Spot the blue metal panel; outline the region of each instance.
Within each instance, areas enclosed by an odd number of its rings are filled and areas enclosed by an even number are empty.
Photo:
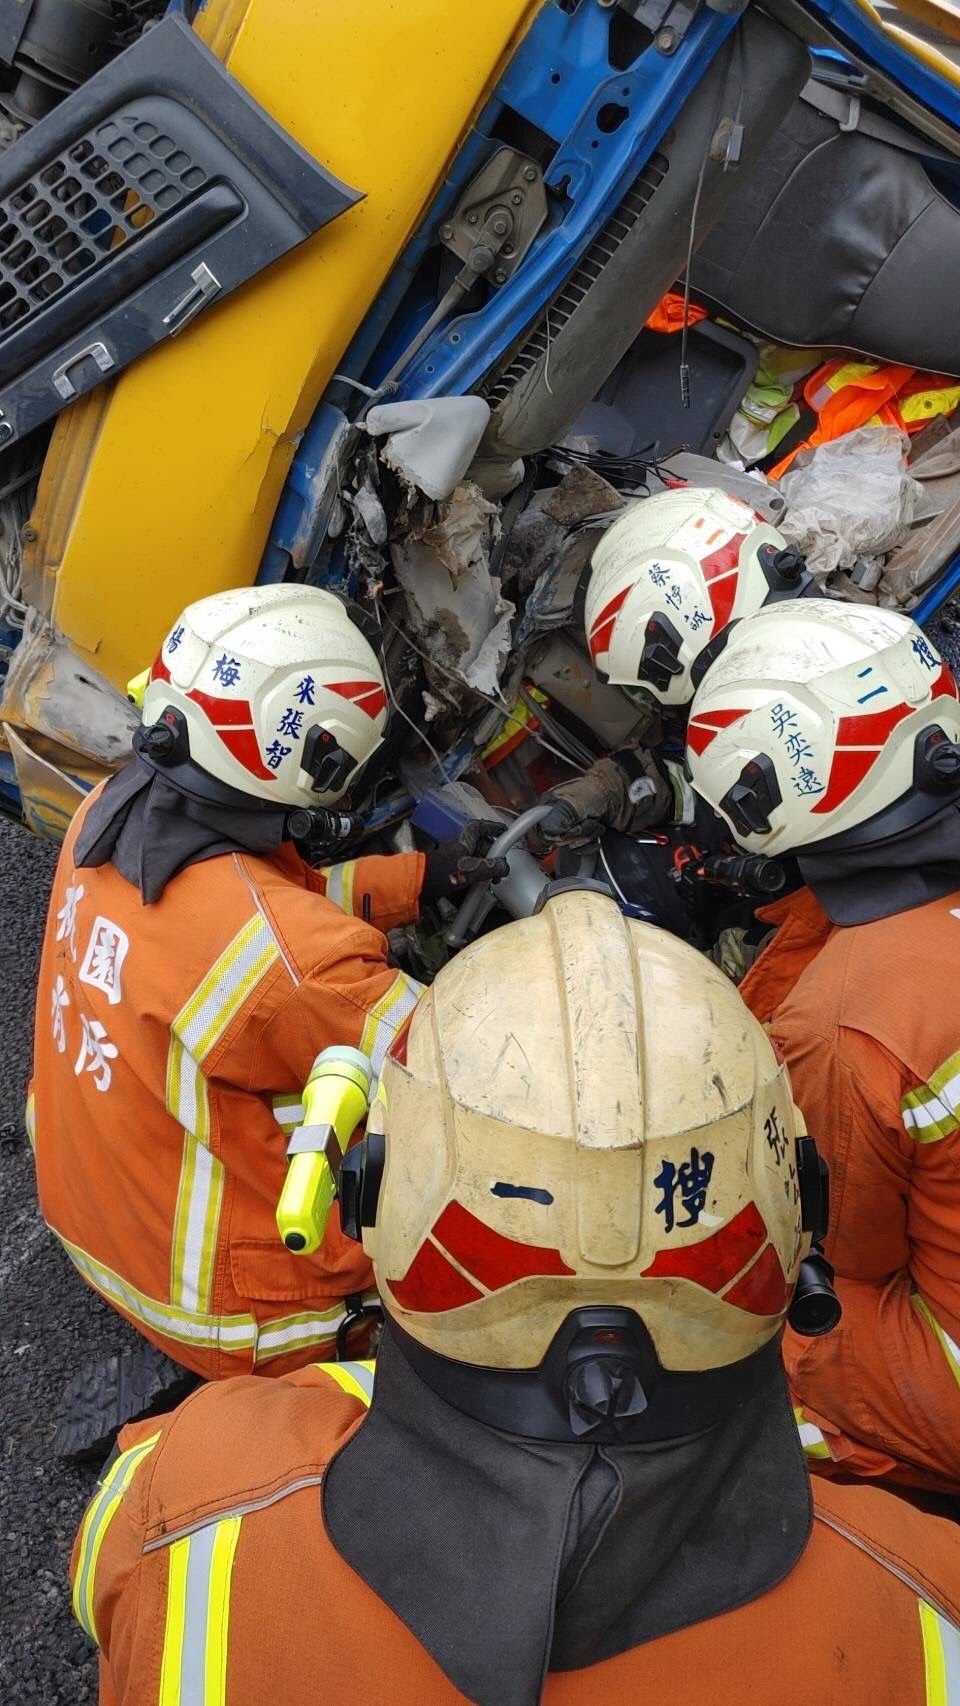
[[[910,614],[917,623],[922,625],[935,614],[946,600],[960,588],[960,553],[951,559],[935,582],[927,590]]]
[[[549,0],[533,23],[453,166],[441,191],[344,358],[342,369],[373,385],[426,316],[423,303],[398,315],[415,273],[438,228],[491,148],[490,132],[499,115],[510,110],[558,143],[545,180],[563,195],[552,200],[553,214],[514,277],[478,311],[463,315],[436,333],[404,374],[395,395],[452,395],[468,392],[550,302],[624,196],[737,21],[702,7],[677,51],[668,57],[650,45],[628,72],[611,66],[609,51],[611,9],[596,0],[584,0],[572,15]],[[260,578],[274,580],[294,553],[294,541],[304,536],[303,504],[310,485],[307,463],[317,466],[328,438],[320,406],[298,452],[264,558]],[[627,116],[616,129],[602,128],[597,119],[606,105],[626,110]],[[334,385],[329,396],[341,402],[346,393]]]
[[[625,195],[738,20],[702,8],[676,52],[667,57],[650,45],[628,73],[611,68],[608,51],[609,10],[594,0],[585,0],[572,16],[552,4],[545,7],[522,42],[497,91],[498,98],[560,142],[546,175],[547,186],[563,187],[567,205],[562,219],[543,230],[515,275],[479,312],[462,316],[434,335],[403,376],[396,395],[443,395],[468,393],[547,306]],[[598,126],[598,115],[606,105],[627,108],[628,118],[611,132]]]
[[[881,70],[933,112],[954,126],[960,127],[960,90],[890,37],[873,17],[854,0],[807,0],[807,10],[835,33],[856,59]],[[903,17],[904,26],[909,30],[909,19]]]

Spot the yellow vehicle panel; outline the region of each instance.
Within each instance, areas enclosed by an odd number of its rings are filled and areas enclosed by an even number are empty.
[[[468,8],[456,0],[209,0],[197,30],[262,106],[332,172],[365,194],[365,200],[206,315],[179,338],[150,352],[110,389],[98,391],[64,413],[57,423],[27,537],[24,587],[29,601],[53,619],[79,654],[119,687],[152,656],[174,616],[188,600],[254,579],[294,448],[357,327],[433,196],[456,147],[541,0],[487,0]]]

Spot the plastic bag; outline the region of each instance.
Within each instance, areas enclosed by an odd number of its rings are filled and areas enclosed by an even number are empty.
[[[823,580],[835,571],[887,553],[905,541],[923,490],[903,466],[909,440],[894,426],[860,428],[833,441],[803,452],[779,484],[789,509],[779,526],[785,537],[802,551],[812,572]]]

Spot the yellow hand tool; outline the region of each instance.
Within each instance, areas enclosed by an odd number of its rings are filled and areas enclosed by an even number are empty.
[[[289,1166],[275,1216],[282,1241],[291,1252],[306,1255],[316,1252],[323,1240],[329,1213],[337,1194],[337,1183],[342,1159],[354,1130],[367,1114],[374,1078],[370,1058],[353,1047],[331,1046],[317,1056],[304,1089],[304,1123],[294,1130],[287,1147]]]

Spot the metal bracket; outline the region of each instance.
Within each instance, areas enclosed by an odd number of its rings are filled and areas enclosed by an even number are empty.
[[[96,341],[85,346],[77,351],[53,371],[51,379],[54,388],[59,396],[65,401],[72,401],[80,394],[70,377],[71,372],[86,359],[92,360],[102,374],[106,374],[117,365],[115,359],[103,341]]]
[[[443,245],[465,263],[470,261],[480,244],[493,250],[493,263],[480,269],[497,285],[504,284],[521,264],[547,217],[547,200],[541,168],[532,158],[508,147],[502,147],[472,180],[448,220],[441,226],[439,234]]]
[[[652,34],[655,48],[664,56],[671,56],[681,44],[700,8],[700,0],[611,0]]]
[[[184,329],[190,322],[220,291],[220,281],[205,262],[201,262],[190,274],[195,284],[175,304],[163,318],[162,324],[169,329],[169,335],[174,336]]]

